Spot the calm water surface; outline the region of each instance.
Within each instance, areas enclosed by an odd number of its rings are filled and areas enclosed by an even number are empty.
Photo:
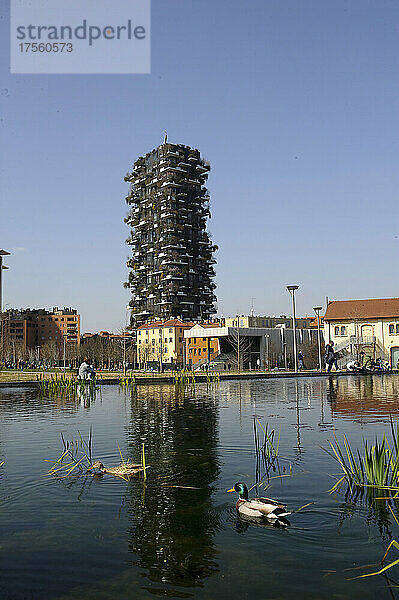
[[[201,384],[178,394],[173,386],[141,386],[133,392],[105,386],[91,403],[60,399],[40,399],[33,390],[0,389],[0,476],[0,598],[16,600],[147,599],[156,597],[214,599],[349,599],[396,598],[396,591],[383,576],[353,581],[349,579],[374,568],[355,569],[378,562],[392,538],[399,539],[399,528],[384,507],[370,508],[366,500],[345,498],[345,493],[328,494],[338,470],[333,460],[322,450],[334,436],[346,433],[355,446],[389,428],[389,415],[399,416],[399,378],[395,375],[368,377],[289,379],[221,383],[216,390]],[[292,510],[313,501],[313,505],[290,517],[291,525],[287,530],[245,524],[236,518],[235,495],[225,493],[238,480],[251,485],[257,480],[253,437],[254,417],[281,433],[281,465],[292,469],[290,476],[272,479],[267,495],[286,501]],[[107,465],[119,464],[118,443],[124,456],[139,460],[141,444],[145,443],[150,470],[146,485],[140,479],[128,483],[107,476],[99,480],[83,477],[70,481],[45,477],[49,459],[56,459],[62,451],[61,431],[66,438],[76,438],[79,431],[86,436],[91,425],[94,432],[93,455]],[[393,549],[392,559],[399,557],[399,552]]]

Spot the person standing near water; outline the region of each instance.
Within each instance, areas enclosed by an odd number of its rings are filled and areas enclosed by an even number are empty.
[[[327,372],[330,372],[335,361],[334,345],[334,341],[329,341],[325,348],[324,360],[326,364],[326,368]],[[337,363],[335,363],[336,369],[337,371]]]
[[[304,361],[304,359],[301,351],[299,351],[298,354],[298,369],[301,370],[305,368]]]

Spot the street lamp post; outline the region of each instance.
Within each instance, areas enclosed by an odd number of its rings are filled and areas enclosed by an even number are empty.
[[[318,346],[319,366],[319,371],[322,372],[322,367],[321,348],[321,344],[320,323],[320,312],[323,308],[319,306],[313,308],[314,311],[316,315],[317,320],[318,340]]]
[[[270,335],[266,334],[265,339],[266,337],[266,370],[270,370],[269,349],[269,343]]]
[[[1,360],[3,360],[4,348],[4,337],[3,322],[2,301],[2,271],[9,268],[3,264],[3,256],[11,255],[10,253],[0,248],[0,326],[1,348]]]
[[[290,293],[291,293],[292,298],[293,310],[293,340],[294,362],[294,369],[296,373],[298,371],[297,358],[297,351],[296,328],[296,324],[295,301],[295,291],[300,287],[297,285],[291,285],[287,286],[287,288]]]
[[[11,255],[10,254],[10,253],[2,249],[0,251],[0,315],[2,315],[2,273],[3,269],[7,269],[9,267],[4,266],[3,263],[3,256]]]
[[[63,371],[65,374],[65,370],[66,354],[66,337],[64,334],[63,339]]]

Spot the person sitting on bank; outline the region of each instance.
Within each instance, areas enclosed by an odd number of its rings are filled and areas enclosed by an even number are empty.
[[[361,366],[359,361],[353,360],[349,362],[348,362],[346,366],[346,369],[353,372],[358,372],[362,370]]]
[[[90,365],[86,356],[83,360],[83,361],[79,367],[78,376],[79,379],[89,379],[89,375],[91,371]]]

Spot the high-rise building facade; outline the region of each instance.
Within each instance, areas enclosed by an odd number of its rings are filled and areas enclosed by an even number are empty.
[[[49,343],[59,350],[61,356],[65,344],[68,349],[79,349],[80,343],[80,316],[75,309],[54,307],[52,311],[44,309],[9,309],[0,315],[0,330],[2,334],[0,338],[0,354],[4,356],[15,355],[16,346],[23,352],[41,347]]]
[[[136,161],[131,172],[124,179],[131,183],[129,196],[125,199],[131,208],[126,221],[133,229],[127,243],[132,246],[132,256],[127,263],[130,270],[127,286],[131,289],[132,324],[139,325],[153,319],[179,318],[183,320],[207,320],[216,312],[213,277],[215,277],[213,252],[218,248],[212,242],[206,229],[207,219],[210,215],[208,190],[204,187],[210,168],[209,163],[201,158],[199,150],[180,144],[170,144],[166,140],[163,144]]]

